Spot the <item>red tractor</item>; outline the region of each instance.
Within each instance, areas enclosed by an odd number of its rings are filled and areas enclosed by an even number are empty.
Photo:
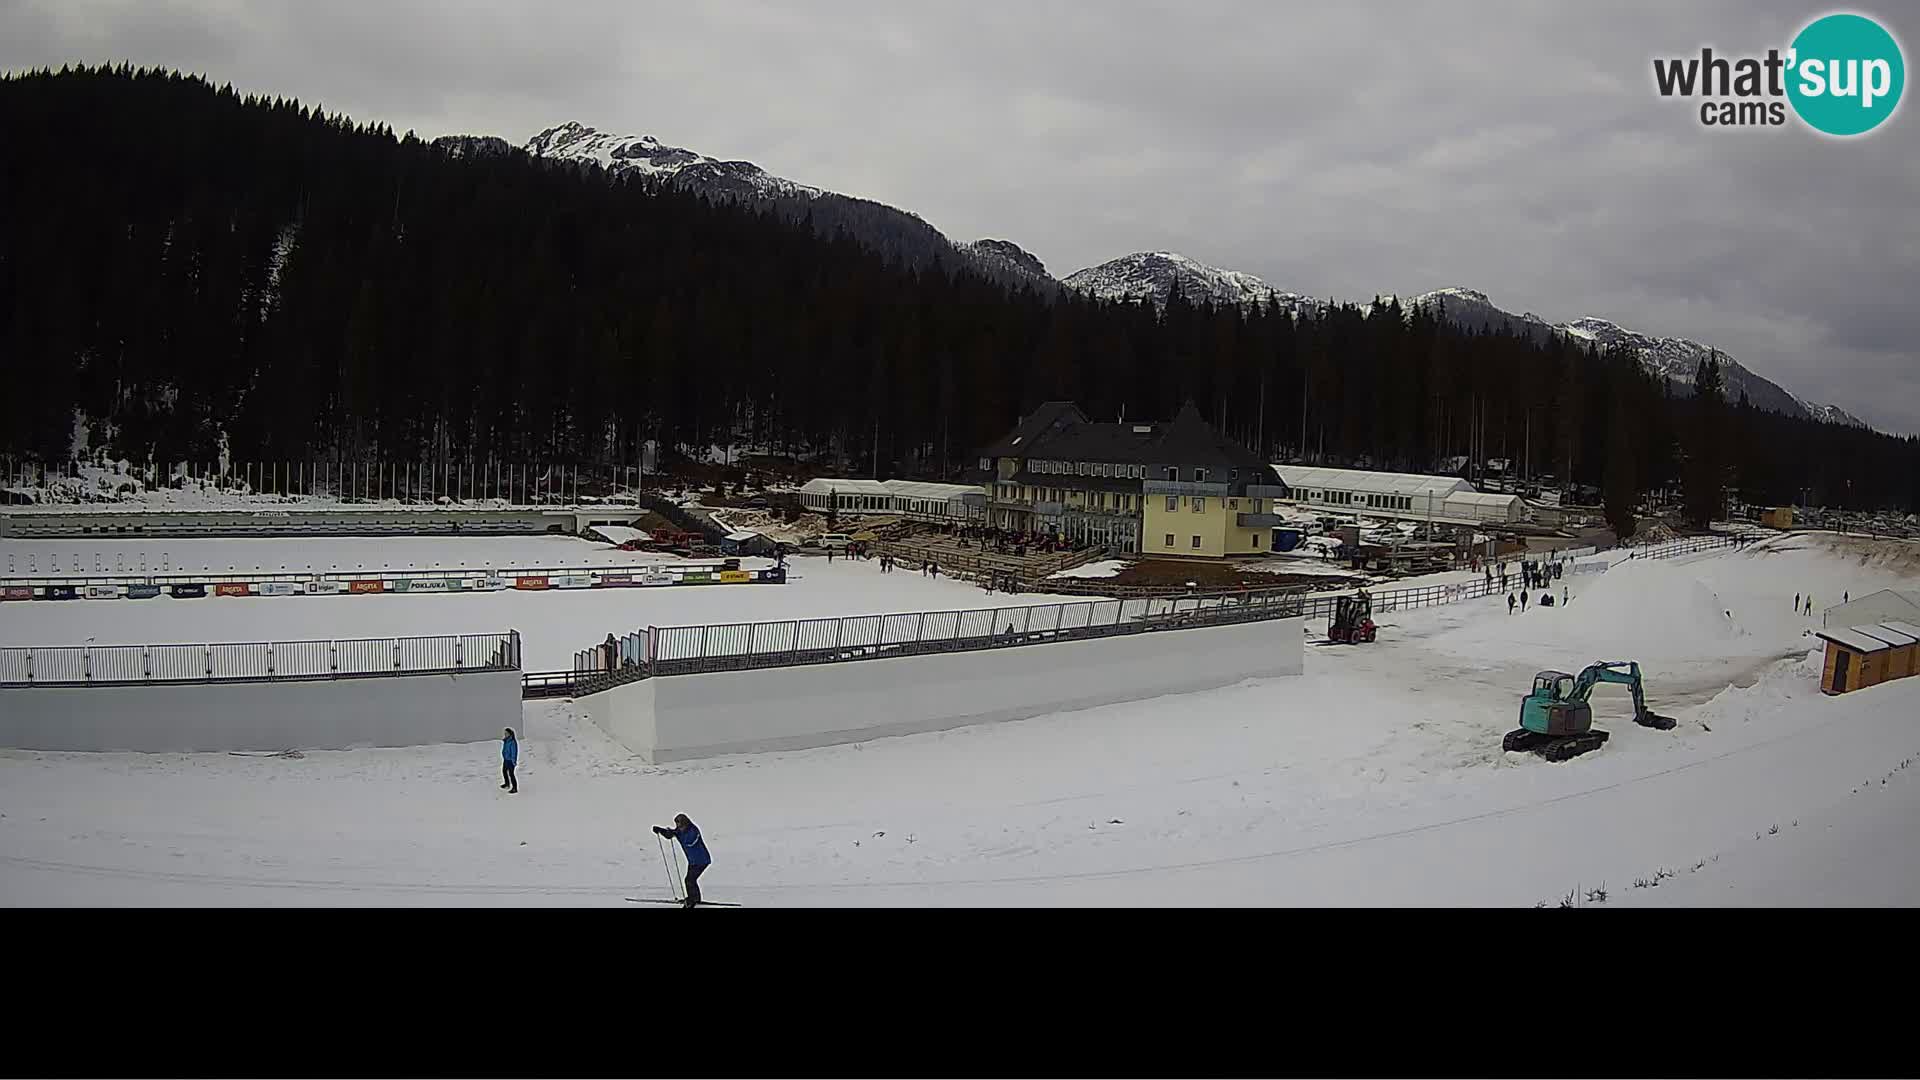
[[[1343,596],[1336,599],[1336,611],[1328,626],[1328,644],[1372,643],[1376,640],[1377,628],[1371,617],[1371,598],[1364,590],[1353,596]]]

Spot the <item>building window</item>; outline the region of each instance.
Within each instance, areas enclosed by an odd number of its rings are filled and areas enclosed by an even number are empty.
[[[1201,497],[1194,497],[1192,500],[1192,510],[1197,513],[1204,512],[1205,508],[1205,499]]]
[[[1208,470],[1203,468],[1195,468],[1195,478],[1196,482],[1206,482],[1208,477]]]
[[[1170,548],[1175,545],[1175,541],[1174,534],[1165,534],[1163,546]]]
[[[1226,500],[1226,508],[1229,510],[1236,510],[1238,507],[1238,500],[1230,498]]]
[[[988,457],[982,457],[980,460],[980,468],[983,470],[990,470],[993,466],[992,459]]]
[[[1179,502],[1179,496],[1166,496],[1166,509],[1170,512],[1177,511]]]
[[[1202,547],[1202,537],[1199,535],[1191,535],[1191,548],[1198,549]]]
[[[1171,466],[1165,466],[1165,479],[1169,481],[1173,481],[1177,482],[1179,478],[1179,472],[1177,467]]]

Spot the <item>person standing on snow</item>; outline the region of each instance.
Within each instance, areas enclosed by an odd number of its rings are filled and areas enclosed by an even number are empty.
[[[683,903],[685,908],[692,909],[700,902],[701,896],[697,881],[711,863],[711,858],[698,829],[684,813],[675,815],[673,828],[653,827],[653,831],[661,837],[676,839],[684,849],[687,861],[685,884],[686,899]]]
[[[1524,613],[1527,608],[1529,592],[1523,589],[1519,595],[1519,604],[1521,612]]]
[[[1800,609],[1800,597],[1798,593],[1796,593],[1794,599],[1794,610],[1798,613]]]
[[[517,784],[516,771],[518,752],[517,740],[514,731],[510,728],[505,728],[501,745],[503,782],[500,787],[517,794]]]
[[[1513,593],[1509,592],[1507,598],[1509,610],[1509,615],[1513,614],[1516,604],[1516,599]]]

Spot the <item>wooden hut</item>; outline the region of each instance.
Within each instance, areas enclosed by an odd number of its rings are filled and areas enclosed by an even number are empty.
[[[1839,694],[1877,685],[1886,679],[1887,663],[1894,648],[1891,644],[1865,632],[1863,628],[1851,627],[1843,629],[1828,629],[1817,632],[1816,636],[1827,643],[1821,686],[1824,693]]]

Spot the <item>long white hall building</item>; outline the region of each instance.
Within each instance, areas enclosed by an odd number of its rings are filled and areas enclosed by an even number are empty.
[[[797,491],[802,504],[807,509],[824,514],[837,503],[838,511],[856,514],[890,513],[935,520],[964,522],[985,518],[986,493],[980,486],[901,480],[882,481],[848,478],[814,478]]]
[[[1299,507],[1398,519],[1468,524],[1489,523],[1517,523],[1527,520],[1527,506],[1518,495],[1477,492],[1464,478],[1309,466],[1277,465],[1273,467],[1291,492],[1292,501]]]

